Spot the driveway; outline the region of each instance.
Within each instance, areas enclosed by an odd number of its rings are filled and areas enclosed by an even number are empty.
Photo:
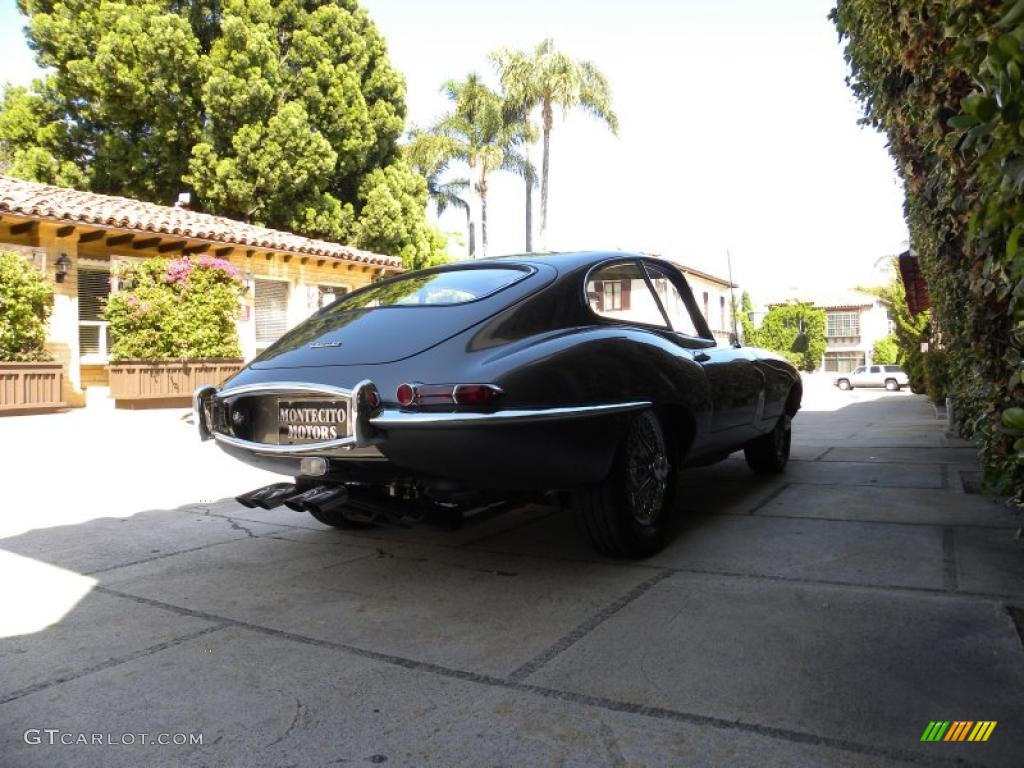
[[[1018,518],[996,500],[965,492],[962,480],[976,471],[973,448],[947,437],[926,400],[906,393],[840,392],[820,383],[810,383],[804,409],[794,422],[794,461],[780,479],[755,478],[739,458],[687,473],[686,519],[672,546],[644,563],[613,562],[591,554],[566,513],[538,506],[483,513],[456,532],[424,527],[341,533],[293,511],[245,511],[229,497],[274,479],[197,442],[182,411],[119,412],[101,409],[0,420],[4,497],[0,527],[0,765],[5,766],[513,766],[825,766],[958,765],[1021,766],[1024,719],[1024,650],[1012,607],[1024,607],[1024,559]],[[988,742],[921,742],[926,726],[935,721],[997,721]]]

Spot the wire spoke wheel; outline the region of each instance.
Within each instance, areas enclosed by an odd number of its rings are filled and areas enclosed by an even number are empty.
[[[654,413],[646,412],[637,417],[632,423],[626,438],[626,462],[627,498],[633,519],[641,525],[652,525],[661,513],[664,505],[671,468],[668,458],[665,440]]]

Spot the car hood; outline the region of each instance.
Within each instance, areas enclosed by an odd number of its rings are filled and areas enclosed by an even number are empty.
[[[250,367],[257,370],[330,366],[386,364],[416,355],[453,337],[549,284],[557,274],[552,267],[543,267],[526,279],[488,297],[461,305],[362,308],[339,312],[324,311],[311,317],[288,332],[251,363]]]

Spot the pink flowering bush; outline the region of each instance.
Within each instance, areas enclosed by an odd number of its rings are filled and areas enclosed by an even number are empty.
[[[174,259],[151,259],[141,263],[121,266],[115,273],[120,287],[107,301],[103,316],[109,321],[113,342],[110,356],[116,361],[138,359],[150,360],[236,358],[241,356],[235,323],[239,299],[244,292],[244,286],[236,268],[225,260],[202,255],[195,260],[185,257]]]

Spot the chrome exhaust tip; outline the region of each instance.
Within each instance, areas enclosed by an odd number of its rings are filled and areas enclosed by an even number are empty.
[[[275,483],[235,497],[236,501],[243,506],[250,509],[254,508],[271,509],[279,505],[286,499],[296,493],[296,486],[291,483]]]
[[[348,499],[348,492],[344,485],[332,486],[324,485],[315,487],[305,492],[286,499],[283,503],[289,508],[298,512],[320,512],[327,511],[345,503]]]

